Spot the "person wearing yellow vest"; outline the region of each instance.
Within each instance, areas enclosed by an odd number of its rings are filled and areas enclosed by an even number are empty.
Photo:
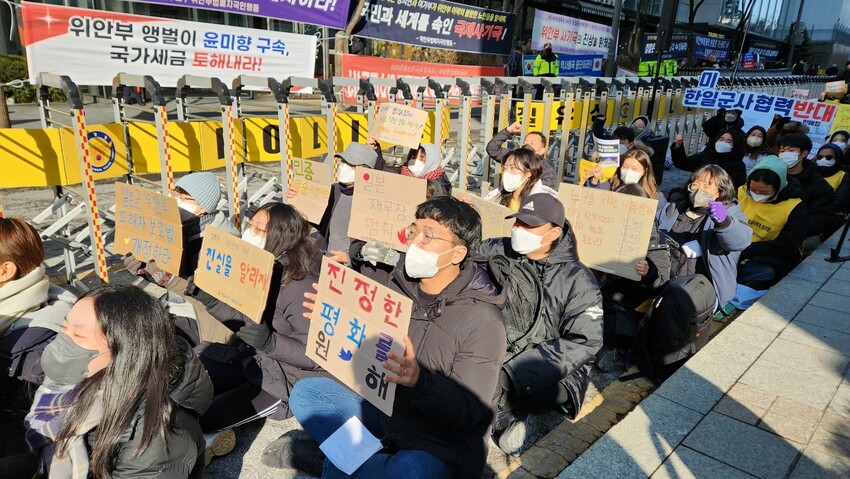
[[[738,200],[753,232],[752,244],[742,252],[738,270],[738,283],[758,291],[763,291],[777,283],[800,262],[803,243],[807,235],[807,212],[801,198],[802,191],[796,181],[789,182],[786,165],[776,156],[772,155],[764,158],[753,169],[749,175],[746,184],[738,189]]]
[[[559,62],[558,55],[552,51],[552,43],[547,43],[535,59],[532,66],[532,72],[534,77],[555,77],[559,76]],[[535,100],[542,100],[544,91],[542,86],[538,85],[535,88]]]
[[[850,175],[846,171],[844,151],[840,144],[828,143],[819,148],[815,158],[815,163],[818,171],[835,192],[835,197],[833,209],[834,213],[832,225],[826,231],[824,236],[829,236],[842,225],[844,213],[848,211],[850,200]]]

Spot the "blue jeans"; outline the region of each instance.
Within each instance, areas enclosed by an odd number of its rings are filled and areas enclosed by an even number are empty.
[[[304,378],[297,382],[290,394],[289,405],[292,412],[304,429],[320,444],[337,430],[350,418],[356,416],[371,433],[380,439],[384,435],[380,419],[381,415],[380,411],[361,397],[344,386],[329,378]],[[452,478],[452,468],[430,453],[420,450],[401,450],[393,454],[379,453],[374,455],[358,468],[352,476],[347,475],[335,467],[329,460],[325,461],[322,478],[391,478],[404,477],[408,479],[425,478]]]

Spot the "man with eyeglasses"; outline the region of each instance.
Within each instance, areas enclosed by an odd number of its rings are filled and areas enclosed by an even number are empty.
[[[384,365],[388,373],[386,380],[398,384],[392,417],[385,416],[365,400],[333,380],[322,378],[304,378],[296,384],[290,396],[290,408],[299,422],[312,437],[313,445],[286,437],[278,439],[279,463],[284,467],[295,467],[322,477],[344,477],[329,461],[308,461],[306,457],[323,458],[317,446],[354,415],[383,443],[384,449],[367,460],[351,477],[374,478],[394,477],[421,478],[480,477],[485,463],[488,436],[498,393],[498,374],[505,354],[506,336],[500,309],[504,303],[504,297],[492,280],[486,266],[471,260],[470,255],[481,243],[481,219],[475,208],[452,197],[434,197],[417,207],[415,222],[404,231],[408,247],[403,265],[396,268],[385,281],[387,285],[412,299],[411,321],[404,356],[392,354]],[[308,305],[316,298],[307,295]],[[307,461],[311,467],[301,468]]]

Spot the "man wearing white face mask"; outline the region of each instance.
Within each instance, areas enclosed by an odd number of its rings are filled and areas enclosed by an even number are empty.
[[[716,115],[703,122],[702,129],[708,138],[715,138],[721,134],[727,132],[735,132],[742,135],[744,134],[743,127],[745,121],[741,118],[742,110],[736,109],[728,110],[719,108]]]
[[[495,441],[507,453],[517,453],[525,441],[526,430],[525,419],[529,413],[557,409],[572,419],[580,409],[588,385],[591,362],[602,345],[603,328],[601,292],[593,274],[579,262],[573,232],[565,218],[563,206],[557,198],[547,194],[535,194],[526,198],[519,212],[508,217],[516,219],[510,238],[491,239],[484,242],[478,252],[485,256],[503,255],[518,261],[528,262],[536,270],[542,284],[547,320],[544,331],[532,347],[513,357],[502,366],[500,379],[502,398],[494,430]]]
[[[831,186],[821,176],[814,163],[806,159],[812,148],[812,142],[808,136],[801,134],[789,134],[781,137],[778,143],[780,149],[779,158],[787,167],[789,180],[796,180],[802,188],[802,200],[808,214],[807,227],[807,237],[804,247],[804,251],[811,251],[820,244],[821,236],[829,232],[835,213],[834,207],[835,193]]]

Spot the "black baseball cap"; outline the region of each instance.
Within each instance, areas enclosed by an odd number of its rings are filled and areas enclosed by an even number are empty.
[[[541,226],[547,223],[552,223],[558,226],[562,226],[565,222],[565,212],[563,204],[555,197],[547,193],[539,193],[537,194],[529,195],[523,202],[518,212],[505,217],[508,219],[515,218],[530,226],[535,227]]]

